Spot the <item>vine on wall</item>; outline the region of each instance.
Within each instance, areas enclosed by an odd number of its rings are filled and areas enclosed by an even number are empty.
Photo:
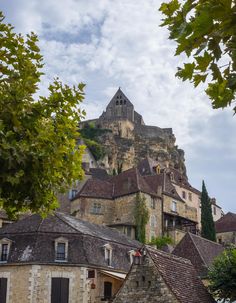
[[[149,219],[149,212],[146,205],[146,200],[144,196],[139,193],[137,193],[136,196],[136,203],[134,215],[135,219],[136,231],[136,239],[142,243],[145,243],[146,237],[146,224],[148,223]]]

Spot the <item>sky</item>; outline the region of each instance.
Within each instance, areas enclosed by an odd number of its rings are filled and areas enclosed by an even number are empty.
[[[15,31],[25,34],[35,31],[39,38],[39,45],[44,58],[44,74],[40,87],[40,95],[47,95],[48,84],[57,76],[65,83],[72,85],[82,82],[86,84],[85,91],[86,95],[83,106],[87,113],[87,119],[96,118],[100,115],[116,91],[120,87],[133,104],[137,112],[141,113],[146,124],[162,127],[172,127],[176,138],[176,144],[185,151],[186,164],[189,180],[192,185],[201,190],[201,183],[204,178],[209,195],[216,198],[218,203],[225,212],[231,211],[236,213],[236,119],[231,108],[220,110],[213,110],[209,100],[204,92],[204,85],[195,89],[191,83],[183,82],[175,77],[177,67],[182,65],[186,58],[174,56],[176,46],[173,41],[168,40],[168,31],[160,26],[162,16],[158,10],[161,0],[69,0],[65,1],[47,0],[0,0],[0,8],[6,17],[6,21],[10,23],[15,27]]]

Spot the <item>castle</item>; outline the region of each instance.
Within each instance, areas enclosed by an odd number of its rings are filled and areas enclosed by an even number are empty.
[[[111,132],[105,132],[98,139],[105,148],[106,154],[102,160],[100,158],[99,165],[111,171],[121,165],[123,170],[128,169],[139,163],[140,159],[143,159],[148,156],[159,163],[162,168],[167,167],[178,169],[182,174],[186,175],[186,170],[184,162],[184,151],[178,148],[175,144],[176,139],[171,128],[162,128],[154,126],[145,125],[142,115],[141,115],[135,111],[134,106],[120,88],[119,88],[107,106],[105,111],[100,116],[98,119],[83,122],[82,127],[86,126],[86,123],[94,123],[97,128],[111,130]]]

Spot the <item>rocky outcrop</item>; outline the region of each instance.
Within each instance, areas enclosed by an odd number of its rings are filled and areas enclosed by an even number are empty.
[[[182,174],[186,175],[185,161],[184,156],[184,151],[178,148],[175,144],[175,137],[171,128],[162,128],[155,126],[151,126],[145,125],[142,116],[135,111],[133,105],[120,89],[119,89],[111,100],[106,109],[99,118],[92,121],[98,129],[110,129],[110,132],[103,132],[96,140],[102,144],[105,149],[105,157],[99,161],[99,165],[111,172],[115,169],[118,170],[125,170],[137,165],[140,160],[149,157],[162,167],[170,167],[178,169]]]

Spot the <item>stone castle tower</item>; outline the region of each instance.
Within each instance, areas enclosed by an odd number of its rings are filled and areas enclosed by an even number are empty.
[[[122,91],[120,88],[119,88],[108,104],[106,109],[98,119],[83,122],[82,126],[89,122],[93,122],[97,128],[111,130],[102,134],[97,140],[105,147],[106,153],[105,157],[99,161],[99,165],[111,171],[120,167],[124,170],[128,169],[138,164],[143,159],[148,157],[157,163],[162,167],[172,167],[178,169],[181,173],[186,174],[186,170],[184,162],[184,151],[178,148],[175,144],[175,137],[171,128],[161,128],[157,126],[153,126],[145,125],[142,115],[136,112],[133,104]]]

